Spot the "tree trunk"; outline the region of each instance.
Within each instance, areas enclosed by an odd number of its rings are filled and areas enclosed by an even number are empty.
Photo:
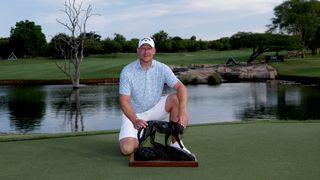
[[[75,71],[75,75],[74,80],[73,89],[79,89],[80,87],[80,62],[77,66],[76,64]]]
[[[69,22],[63,22],[56,20],[62,25],[69,30],[71,34],[70,38],[65,38],[64,40],[69,49],[69,54],[62,50],[66,59],[68,57],[69,65],[65,61],[64,67],[56,63],[57,66],[63,71],[66,76],[68,76],[72,83],[73,89],[80,89],[80,65],[83,59],[84,44],[86,37],[86,24],[88,19],[93,15],[96,15],[91,13],[92,7],[90,4],[86,9],[82,9],[82,1],[78,6],[75,0],[66,0],[64,7],[66,8],[62,11],[67,15]]]

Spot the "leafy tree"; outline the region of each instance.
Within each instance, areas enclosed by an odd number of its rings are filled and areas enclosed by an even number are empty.
[[[0,38],[0,59],[2,58],[4,59],[9,57],[7,56],[9,56],[11,52],[10,51],[10,47],[9,38]]]
[[[106,38],[106,39],[102,41],[103,48],[103,52],[106,53],[110,54],[111,53],[116,53],[120,52],[122,47],[121,47],[120,43],[109,38]]]
[[[294,36],[285,35],[281,34],[261,33],[255,33],[239,32],[231,37],[230,39],[230,43],[232,47],[237,49],[240,48],[252,48],[252,53],[249,58],[248,57],[247,63],[252,63],[257,57],[266,52],[268,52],[273,51],[278,52],[282,50],[291,50],[299,48],[303,47],[302,46],[301,41]]]
[[[278,30],[281,32],[287,33],[292,35],[296,35],[302,40],[305,49],[308,47],[314,49],[318,47],[314,47],[315,39],[319,39],[320,19],[320,2],[316,0],[287,0],[282,3],[274,8],[275,18],[272,19],[272,23],[269,27],[269,32],[274,32]],[[319,44],[315,45],[318,46]]]
[[[88,32],[90,33],[86,33],[85,37],[84,48],[84,53],[87,57],[90,54],[99,54],[103,52],[103,46],[101,40],[101,36],[93,32]]]
[[[171,51],[173,52],[177,52],[186,50],[186,44],[184,40],[180,37],[176,36],[177,37],[173,37],[171,40],[172,42],[172,46]]]
[[[200,49],[200,45],[195,39],[191,38],[191,40],[185,40],[187,44],[187,47],[186,47],[189,52],[193,52],[201,50]]]
[[[230,38],[228,37],[222,37],[222,38],[209,42],[208,43],[208,48],[218,50],[228,50],[232,48],[230,42]]]
[[[221,41],[215,40],[210,42],[209,43],[209,47],[210,49],[219,50],[223,50],[224,49],[224,45]]]
[[[171,43],[169,41],[169,36],[167,32],[166,34],[166,32],[162,30],[157,33],[155,33],[152,37],[155,42],[155,43],[157,47],[157,51],[161,52],[165,52],[169,50],[171,50]]]
[[[113,34],[115,35],[114,40],[115,41],[116,41],[121,44],[124,44],[126,42],[126,38],[122,35],[117,33]]]
[[[134,38],[129,41],[126,41],[126,42],[123,48],[124,52],[130,53],[129,52],[133,53],[136,52],[137,48],[137,46],[139,39]]]
[[[17,56],[33,56],[31,57],[42,55],[45,51],[47,44],[45,37],[45,36],[42,32],[41,27],[40,25],[36,25],[35,23],[31,21],[26,20],[24,21],[17,22],[14,28],[12,26],[10,33],[10,42],[12,49],[12,50],[16,55]]]
[[[200,50],[207,50],[208,48],[208,43],[209,42],[200,40],[199,42]]]
[[[113,40],[120,45],[120,47],[119,51],[123,51],[123,47],[124,47],[126,43],[126,39],[123,35],[116,33],[114,34],[115,36]]]
[[[318,49],[320,46],[320,27],[317,31],[316,35],[317,33],[317,35],[314,39],[310,40],[310,42],[308,44],[308,48],[311,49],[312,53],[312,55],[314,55],[318,54]]]
[[[219,50],[227,50],[231,49],[230,40],[230,38],[228,37],[224,37],[217,40],[217,41],[221,43],[222,45],[222,49]]]
[[[47,55],[48,53],[48,55],[54,57],[52,58],[60,59],[65,58],[69,58],[70,54],[69,53],[70,51],[71,53],[70,48],[66,42],[70,40],[70,37],[64,33],[59,33],[53,37],[48,45]]]

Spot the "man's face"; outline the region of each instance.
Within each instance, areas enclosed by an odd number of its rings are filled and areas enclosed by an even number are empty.
[[[139,48],[137,48],[137,52],[140,60],[141,61],[145,63],[150,63],[152,60],[154,56],[156,51],[154,47],[153,49],[149,44],[144,44]]]

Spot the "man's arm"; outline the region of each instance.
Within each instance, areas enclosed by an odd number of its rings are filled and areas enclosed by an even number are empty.
[[[126,95],[124,95],[120,94],[120,105],[123,112],[129,119],[133,124],[136,129],[138,129],[142,127],[144,128],[147,127],[147,122],[138,118],[135,113],[132,106],[130,99],[130,96]]]
[[[183,124],[183,125],[185,128],[188,123],[189,119],[189,116],[187,110],[187,104],[188,98],[187,89],[182,82],[178,81],[175,85],[174,88],[176,89],[178,98],[179,100],[179,110],[178,117],[181,124]]]

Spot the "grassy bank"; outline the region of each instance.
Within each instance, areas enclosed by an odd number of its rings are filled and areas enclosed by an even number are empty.
[[[279,75],[286,76],[292,76],[311,77],[320,77],[320,56],[309,56],[303,59],[301,58],[291,58],[279,63],[271,63],[271,65],[277,69]]]
[[[10,61],[4,60],[0,61],[0,80],[57,80],[66,79],[63,73],[59,70],[55,64],[56,62],[63,63],[63,60],[35,59],[29,59],[27,60],[22,59],[15,61]],[[136,54],[131,54],[103,55],[86,57],[81,65],[81,79],[95,79],[113,77],[118,77],[123,66],[131,62],[136,58]],[[170,64],[211,64],[224,63],[229,56],[237,57],[235,59],[243,60],[247,57],[250,51],[241,50],[243,51],[207,51],[188,53],[158,53],[155,58],[156,59],[165,63]]]
[[[60,80],[67,79],[63,73],[59,70],[55,64],[56,62],[63,63],[63,60],[35,59],[21,59],[16,61],[0,60],[0,80]],[[180,65],[195,64],[218,64],[225,63],[228,57],[232,56],[239,62],[244,62],[250,54],[252,50],[236,50],[234,51],[209,51],[193,52],[171,53],[158,53],[155,58],[156,59],[167,64],[176,64]],[[123,66],[131,62],[136,58],[136,54],[133,53],[129,54],[116,54],[86,57],[81,65],[81,79],[94,79],[114,77],[118,77]],[[315,57],[308,57],[304,59],[298,58],[293,58],[287,59],[283,62],[275,63],[270,64],[275,67],[280,75],[302,76],[307,77],[320,77],[320,56]],[[263,59],[263,54],[260,59]]]
[[[196,154],[199,162],[199,168],[138,168],[128,167],[128,157],[121,156],[118,149],[117,133],[93,134],[86,136],[64,137],[23,141],[0,142],[0,170],[1,168],[0,179],[12,180],[19,179],[30,180],[57,179],[61,180],[103,179],[136,179],[140,180],[149,179],[231,179],[245,180],[256,179],[306,179],[311,180],[320,178],[320,141],[316,137],[320,137],[320,122],[255,122],[253,123],[232,123],[195,126],[188,128],[183,137],[185,145]]]

